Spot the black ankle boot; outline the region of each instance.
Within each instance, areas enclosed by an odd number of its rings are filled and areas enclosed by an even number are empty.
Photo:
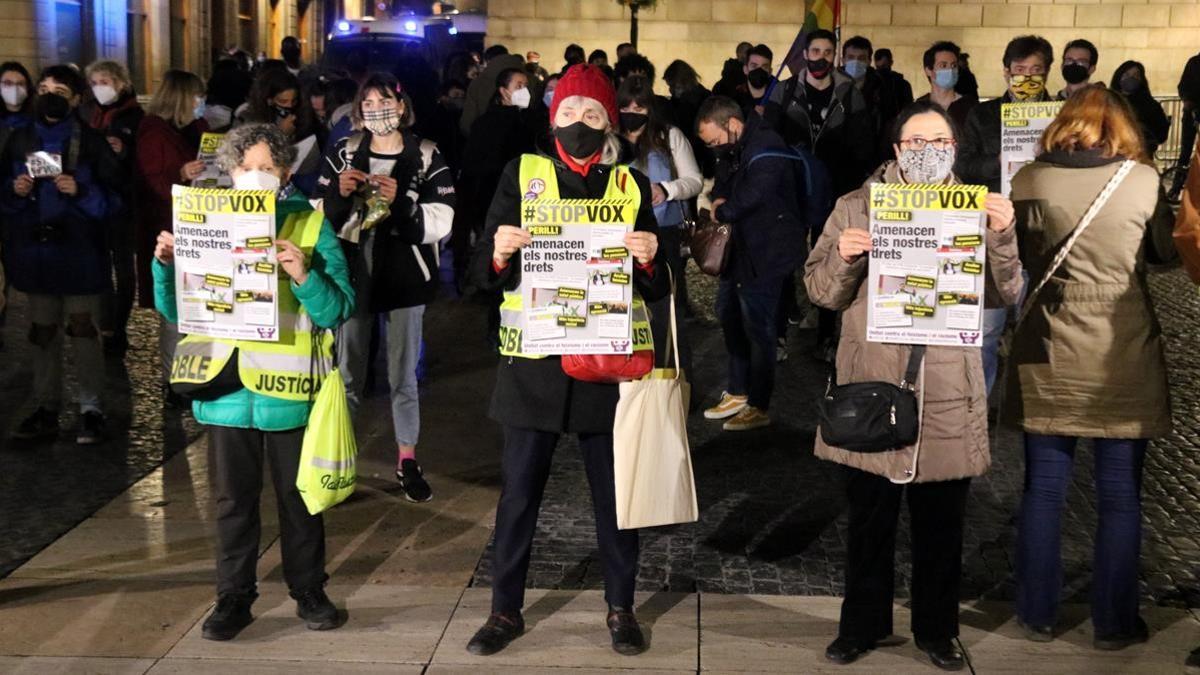
[[[215,609],[204,622],[202,628],[202,635],[204,639],[219,641],[231,640],[254,620],[250,610],[257,594],[239,594],[227,593],[219,596]]]
[[[846,665],[852,663],[875,647],[874,643],[865,642],[846,637],[838,636],[827,648],[825,653],[827,660],[840,665]]]
[[[468,652],[481,656],[490,656],[504,649],[510,643],[523,634],[525,626],[523,618],[520,612],[511,613],[504,612],[491,614],[484,626],[479,629],[467,645]]]
[[[606,622],[609,629],[614,651],[620,654],[630,656],[642,653],[646,650],[646,642],[642,631],[634,613],[631,609],[610,606]]]
[[[928,655],[935,666],[943,670],[956,671],[965,668],[965,656],[954,639],[926,641],[916,640],[916,646]]]

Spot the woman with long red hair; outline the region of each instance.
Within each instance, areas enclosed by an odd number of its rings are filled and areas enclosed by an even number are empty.
[[[1145,152],[1139,124],[1123,96],[1098,84],[1074,94],[1042,137],[1040,157],[1015,175],[1012,191],[1023,261],[1030,274],[1030,285],[1012,345],[1004,418],[1024,430],[1025,486],[1018,529],[1017,564],[1017,618],[1029,640],[1052,641],[1063,578],[1060,550],[1061,516],[1071,478],[1075,448],[1079,438],[1093,438],[1096,499],[1099,521],[1095,537],[1092,591],[1093,644],[1097,649],[1116,650],[1148,639],[1148,628],[1139,615],[1138,565],[1141,534],[1140,495],[1141,472],[1149,440],[1170,433],[1171,419],[1161,335],[1146,282],[1145,261],[1173,257],[1170,211],[1161,198],[1158,177]]]

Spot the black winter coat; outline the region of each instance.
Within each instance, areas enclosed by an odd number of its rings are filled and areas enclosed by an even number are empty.
[[[964,184],[979,184],[986,185],[990,192],[997,193],[1001,191],[1001,109],[1003,104],[1014,102],[1011,93],[1006,90],[1003,96],[991,99],[975,106],[967,116],[967,123],[959,142],[959,150],[954,172]],[[1039,101],[1049,101],[1049,95],[1045,94]]]
[[[589,383],[575,380],[563,373],[560,357],[553,356],[542,359],[501,358],[489,414],[491,418],[507,426],[562,433],[586,433],[611,434],[619,395],[618,385]],[[498,275],[492,267],[495,233],[500,225],[519,225],[522,191],[519,181],[520,157],[506,166],[487,216],[485,233],[472,260],[472,270],[477,286],[485,291],[516,290],[520,284],[521,256],[518,252]],[[613,167],[597,164],[590,169],[586,179],[553,157],[561,199],[597,199],[603,197]],[[670,283],[660,249],[654,262],[653,275],[635,266],[634,281],[637,290],[648,304],[670,294]],[[642,196],[634,230],[657,233],[658,229],[651,202],[651,189],[648,179],[639,171],[630,169]]]
[[[361,300],[365,298],[370,311],[381,312],[427,304],[435,297],[439,281],[438,241],[450,232],[456,200],[453,178],[440,153],[435,149],[422,181],[419,176],[424,164],[420,138],[407,131],[404,135],[404,149],[389,174],[398,182],[397,194],[390,208],[390,215],[374,227],[370,276],[362,260],[364,246],[343,240],[343,248],[355,276],[352,280]],[[323,164],[320,183],[326,188],[323,207],[325,215],[337,233],[346,225],[358,203],[354,196],[342,197],[338,185],[338,175],[352,166],[370,175],[371,133],[364,131],[361,143],[350,162],[346,162],[348,138],[338,142],[327,155]]]
[[[732,247],[723,277],[741,283],[762,279],[780,278],[794,271],[802,257],[806,231],[798,205],[793,160],[765,156],[750,164],[752,158],[766,151],[787,151],[783,139],[760,118],[754,115],[746,121],[743,132],[731,154],[717,159],[713,197],[727,199],[715,212],[716,221],[732,224]]]
[[[876,131],[877,121],[862,93],[848,76],[836,70],[833,74],[833,94],[822,125],[815,130],[808,111],[806,82],[807,72],[802,70],[796,76],[777,84],[764,108],[763,117],[789,146],[800,145],[812,152],[827,166],[834,184],[835,195],[839,196],[858,189],[878,165]]]

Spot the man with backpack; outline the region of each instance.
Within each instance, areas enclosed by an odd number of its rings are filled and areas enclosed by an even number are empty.
[[[803,257],[806,227],[797,195],[795,160],[782,138],[755,115],[747,119],[739,105],[729,97],[715,96],[705,102],[697,115],[699,137],[717,156],[716,177],[713,192],[713,219],[731,227],[728,259],[720,278],[716,306],[730,360],[728,388],[717,405],[705,411],[706,419],[725,419],[724,430],[743,431],[770,425],[768,410],[774,381],[776,336],[776,313],[785,278],[793,274]]]

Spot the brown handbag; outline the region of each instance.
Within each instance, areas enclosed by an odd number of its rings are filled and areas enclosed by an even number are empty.
[[[717,222],[709,220],[697,226],[691,237],[690,246],[691,256],[703,273],[713,276],[720,276],[726,266],[730,252],[732,228],[730,224]]]

